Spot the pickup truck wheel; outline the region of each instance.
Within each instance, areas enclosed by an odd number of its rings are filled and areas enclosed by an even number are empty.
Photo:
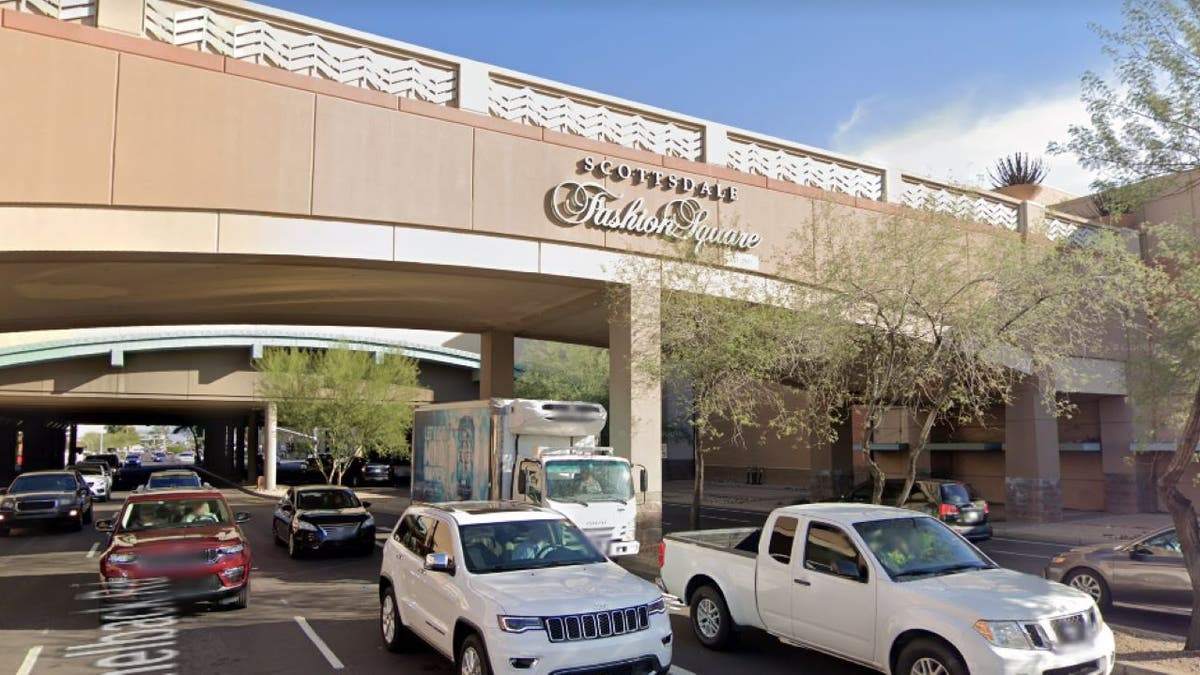
[[[1110,590],[1103,578],[1099,573],[1089,568],[1078,568],[1070,572],[1064,579],[1063,583],[1071,587],[1084,592],[1091,596],[1101,610],[1107,610],[1111,608],[1112,600]]]
[[[706,647],[716,650],[726,649],[733,644],[735,637],[732,620],[725,602],[719,591],[711,586],[703,586],[693,594],[690,610],[692,626],[697,639]]]
[[[968,675],[968,670],[959,655],[942,641],[927,639],[917,639],[905,646],[898,661],[897,675]]]
[[[381,635],[387,649],[392,652],[397,653],[405,651],[409,644],[410,635],[400,616],[393,589],[389,588],[381,600],[380,617]]]
[[[460,675],[491,675],[491,670],[488,661],[486,650],[481,639],[474,633],[465,638],[459,649],[457,664]]]

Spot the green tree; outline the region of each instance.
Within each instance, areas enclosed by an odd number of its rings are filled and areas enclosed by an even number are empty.
[[[104,445],[104,449],[113,448],[124,450],[141,444],[141,438],[133,425],[107,425],[102,440]]]
[[[1165,0],[1130,1],[1124,5],[1124,25],[1116,30],[1095,27],[1114,65],[1112,80],[1091,71],[1082,76],[1082,97],[1090,115],[1089,123],[1070,127],[1067,142],[1051,145],[1051,152],[1074,153],[1082,165],[1100,174],[1093,186],[1104,191],[1104,205],[1117,210],[1133,210],[1155,196],[1194,189],[1200,179],[1200,40],[1200,3]],[[1200,291],[1200,277],[1196,277],[1197,247],[1194,227],[1163,225],[1145,232],[1143,255],[1150,260],[1169,260],[1170,264],[1161,268],[1166,280],[1156,290],[1150,323],[1154,335],[1129,369],[1131,395],[1143,436],[1175,442],[1175,451],[1156,484],[1159,497],[1172,516],[1193,588],[1194,605],[1185,649],[1200,649],[1200,536],[1194,504],[1180,489],[1184,482],[1196,480],[1195,451],[1200,440],[1200,372],[1197,368],[1195,340],[1200,331],[1195,303]]]
[[[609,359],[607,350],[588,346],[544,341],[529,341],[522,352],[519,365],[523,370],[514,383],[516,396],[521,398],[593,402],[603,404],[607,410],[609,401]]]
[[[390,455],[407,453],[407,434],[412,425],[413,400],[419,386],[417,361],[395,353],[372,354],[340,347],[323,351],[299,349],[268,349],[254,365],[260,374],[259,390],[263,399],[277,404],[280,425],[306,430],[313,429],[319,442],[315,459],[328,482],[338,483],[354,457],[364,457],[369,453]]]
[[[1112,325],[1124,325],[1140,306],[1144,267],[1118,233],[1097,231],[1084,248],[1023,241],[1018,235],[1004,231],[979,231],[952,213],[906,212],[854,229],[823,227],[832,235],[817,243],[816,253],[807,240],[784,267],[817,290],[799,286],[795,310],[812,316],[800,324],[826,334],[819,342],[830,347],[808,366],[817,375],[809,380],[843,387],[844,403],[858,408],[860,449],[874,479],[874,503],[880,503],[886,473],[876,460],[873,447],[883,415],[892,407],[906,408],[920,423],[918,436],[909,451],[899,505],[906,501],[934,425],[941,423],[986,423],[992,405],[1010,400],[1014,384],[1023,377],[1035,377],[1045,404],[1067,413],[1056,396],[1055,383],[1072,380],[1071,357],[1098,350]]]

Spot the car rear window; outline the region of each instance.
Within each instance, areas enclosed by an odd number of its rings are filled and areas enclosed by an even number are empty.
[[[955,505],[969,504],[972,500],[968,491],[963,484],[955,483],[946,483],[941,485],[941,495],[943,503]]]

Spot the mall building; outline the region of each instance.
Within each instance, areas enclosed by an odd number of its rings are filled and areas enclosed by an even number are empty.
[[[658,287],[632,287],[613,308],[605,293],[616,268],[631,255],[660,261],[680,238],[730,251],[741,275],[781,275],[774,258],[796,236],[819,242],[830,230],[859,227],[919,205],[968,215],[962,226],[979,235],[1086,243],[1090,233],[1106,226],[1090,216],[1088,200],[974,190],[791,142],[237,0],[0,0],[0,236],[0,332],[104,327],[220,324],[366,326],[479,333],[479,395],[511,395],[515,337],[607,347],[611,366],[610,440],[618,452],[652,468],[640,532],[649,543],[659,539],[662,470],[685,473],[690,449],[679,439],[663,440],[663,386],[630,366],[658,356]],[[969,480],[1013,518],[1055,520],[1065,508],[1131,512],[1154,508],[1148,459],[1129,460],[1133,431],[1123,372],[1125,345],[1115,344],[1072,365],[1081,377],[1054,385],[1079,406],[1077,416],[1056,420],[1027,385],[987,428],[942,430],[923,469]],[[716,451],[709,460],[711,478],[744,480],[747,466],[760,467],[763,481],[808,486],[815,496],[834,492],[855,477],[853,437],[815,450],[800,442],[771,442],[749,451]],[[914,427],[903,411],[896,411],[880,452],[902,460]],[[49,400],[88,382],[49,378]],[[1147,220],[1171,215],[1182,203],[1168,200],[1147,208]],[[24,420],[4,415],[0,452]],[[266,414],[262,437],[275,433]]]

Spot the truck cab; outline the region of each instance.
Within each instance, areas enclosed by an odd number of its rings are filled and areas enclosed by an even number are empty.
[[[535,456],[520,460],[517,470],[516,500],[550,508],[563,514],[580,527],[597,548],[611,557],[636,554],[641,550],[635,534],[638,492],[646,492],[647,475],[644,469],[637,467],[640,483],[635,490],[632,467],[626,459],[614,456],[612,448],[539,448]]]

